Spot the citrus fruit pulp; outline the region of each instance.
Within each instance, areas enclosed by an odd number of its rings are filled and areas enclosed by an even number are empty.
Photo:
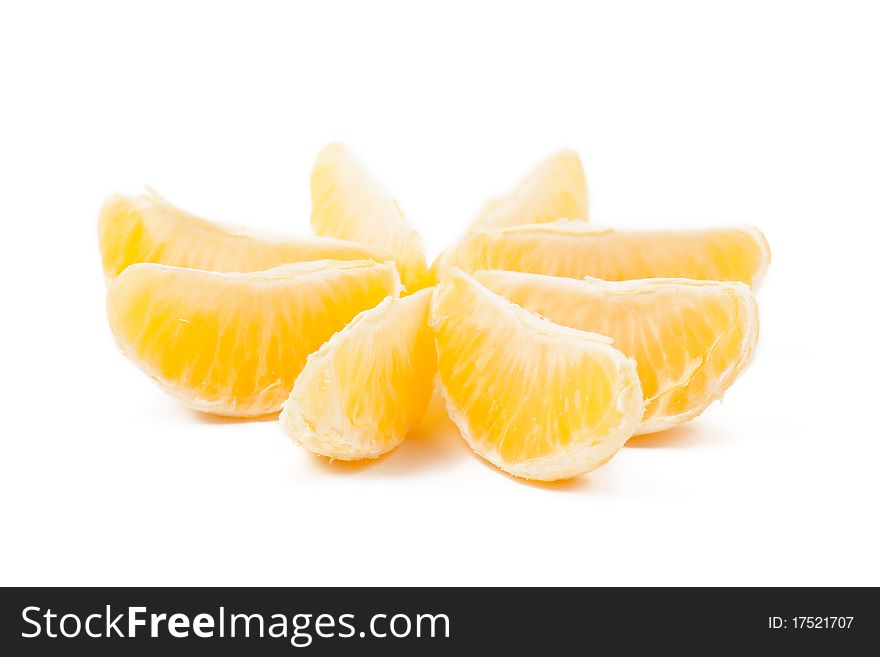
[[[593,470],[614,455],[636,429],[642,417],[643,403],[635,362],[610,345],[610,339],[549,322],[493,293],[456,268],[445,277],[435,292],[430,318],[436,337],[438,364],[437,386],[445,399],[449,415],[471,447],[482,457],[510,474],[527,479],[552,480],[572,477]]]
[[[107,303],[109,324],[123,352],[166,390],[197,410],[234,417],[255,417],[279,411],[308,356],[362,310],[373,306],[387,296],[399,294],[400,284],[394,264],[368,261],[314,261],[284,265],[264,272],[222,273],[145,263],[129,266],[109,286]]]
[[[751,360],[758,339],[758,316],[756,303],[748,287],[739,282],[715,282],[680,279],[655,279],[609,282],[596,279],[582,280],[506,271],[482,271],[474,274],[475,279],[494,292],[557,323],[611,337],[615,347],[636,360],[646,408],[638,433],[656,432],[682,423],[695,417],[724,393]]]
[[[280,240],[261,238],[238,229],[227,228],[192,215],[174,206],[150,190],[146,194],[135,196],[113,195],[104,203],[98,222],[99,244],[105,276],[109,281],[131,264],[146,262],[214,271],[237,272],[263,271],[287,263],[322,259],[349,260],[371,259],[380,262],[394,259],[387,250],[362,244],[329,238],[311,237]]]
[[[353,460],[378,457],[398,446],[423,415],[432,394],[436,361],[433,333],[427,323],[427,312],[433,289],[427,288],[403,298],[388,297],[375,307],[360,313],[352,321],[309,357],[304,368],[296,380],[280,418],[282,428],[299,444],[314,453],[336,459]]]
[[[311,175],[311,192],[312,204],[311,225],[316,234],[373,245],[391,252],[398,264],[404,284],[410,293],[426,284],[427,269],[422,240],[395,202],[370,175],[348,148],[341,144],[330,144],[319,153]]]
[[[471,232],[449,251],[441,255],[436,264],[439,278],[453,265],[470,272],[482,269],[501,269],[575,278],[594,277],[614,281],[649,278],[684,278],[743,282],[754,287],[760,282],[769,264],[770,254],[766,241],[760,231],[751,227],[686,231],[621,231],[594,228],[587,222],[560,220],[551,223],[515,226],[510,228]]]
[[[516,225],[550,222],[561,218],[586,220],[588,207],[586,179],[579,156],[574,151],[564,150],[550,156],[540,163],[507,194],[495,197],[486,202],[478,216],[471,224],[471,229],[488,229],[508,227]]]

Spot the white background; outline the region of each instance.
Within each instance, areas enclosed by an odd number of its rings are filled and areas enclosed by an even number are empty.
[[[880,584],[878,565],[877,282],[880,211],[879,15],[870,2],[515,3],[151,2],[3,3],[0,14],[0,219],[2,223],[2,438],[0,458],[0,584],[389,584]],[[541,158],[559,147],[577,148],[585,161],[594,222],[615,226],[677,227],[753,223],[766,232],[774,260],[759,297],[763,327],[756,361],[725,398],[695,422],[662,435],[634,440],[600,471],[562,485],[528,485],[505,476],[473,456],[436,404],[423,425],[396,453],[370,465],[330,465],[295,446],[274,423],[217,421],[189,411],[159,390],[118,353],[107,328],[95,224],[104,196],[150,184],[175,203],[209,218],[288,234],[308,232],[308,177],[315,153],[331,139],[347,141],[399,200],[434,255],[457,236],[487,195],[504,191]]]

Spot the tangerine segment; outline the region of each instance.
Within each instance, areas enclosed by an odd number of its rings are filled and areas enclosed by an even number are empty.
[[[770,253],[765,237],[756,229],[750,227],[693,231],[623,231],[595,229],[585,222],[562,220],[546,224],[519,226],[491,231],[480,231],[469,234],[452,250],[438,259],[439,276],[453,264],[466,271],[500,269],[574,278],[594,277],[614,281],[648,278],[684,278],[743,282],[754,287],[759,283],[769,265]]]
[[[635,362],[613,347],[606,337],[555,324],[502,298],[459,270],[453,269],[436,289],[429,322],[435,331],[438,359],[438,387],[446,400],[448,413],[472,448],[482,457],[508,473],[528,479],[549,480],[569,478],[592,470],[607,461],[630,437],[642,418],[643,402]]]
[[[394,265],[363,261],[315,261],[285,265],[265,272],[241,273],[219,273],[154,264],[132,264],[110,283],[108,294],[108,314],[110,326],[123,352],[167,391],[195,409],[226,416],[255,417],[279,411],[308,356],[363,309],[371,307],[387,296],[399,294],[400,281]]]
[[[287,263],[322,259],[345,260],[371,259],[380,262],[393,259],[389,251],[375,247],[336,239],[315,237],[287,240],[262,239],[244,232],[223,227],[190,214],[170,204],[149,189],[146,194],[135,196],[112,195],[105,203],[101,211],[98,224],[99,244],[106,278],[112,279],[133,263],[146,262],[215,271],[246,272],[266,270]]]
[[[471,229],[487,229],[507,227],[517,225],[550,222],[561,218],[586,220],[588,215],[587,187],[581,160],[575,151],[563,150],[542,161],[507,194],[490,199],[473,222]]]
[[[390,251],[398,263],[404,283],[410,292],[425,285],[427,268],[422,240],[400,209],[398,205],[369,174],[347,147],[341,144],[330,144],[319,153],[311,177],[312,212],[311,225],[316,234],[373,245]]]
[[[507,271],[483,271],[473,274],[477,281],[511,301],[560,324],[609,336],[617,348],[636,360],[647,409],[636,433],[656,432],[685,422],[697,416],[724,393],[752,359],[758,339],[758,315],[756,302],[748,287],[739,282],[716,282],[681,279],[651,279],[609,283],[598,279],[580,280]]]
[[[432,394],[436,362],[433,333],[427,323],[427,312],[433,289],[428,288],[403,298],[388,297],[374,308],[362,312],[311,356],[297,379],[280,418],[282,427],[297,443],[314,453],[335,459],[353,460],[377,457],[397,447],[422,417]]]

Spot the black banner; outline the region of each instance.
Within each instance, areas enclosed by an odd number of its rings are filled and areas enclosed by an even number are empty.
[[[876,650],[879,608],[875,589],[549,589],[535,588],[479,589],[213,588],[191,589],[143,588],[2,589],[0,650],[6,655],[61,655],[74,650],[93,655],[148,654],[177,655],[210,654],[347,654],[381,651],[385,654],[446,654],[463,647],[543,654],[552,649],[586,653],[604,646],[623,652],[649,646],[689,653],[712,654],[720,645],[725,648],[834,651],[828,654],[855,654],[855,648]]]

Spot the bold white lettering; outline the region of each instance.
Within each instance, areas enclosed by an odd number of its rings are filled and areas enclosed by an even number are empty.
[[[214,632],[214,618],[208,614],[201,613],[196,616],[193,621],[193,630],[196,635],[202,638],[209,638],[213,636]]]
[[[186,615],[178,613],[170,616],[168,620],[168,628],[171,635],[177,638],[186,638],[189,634],[189,619]]]
[[[151,637],[157,638],[159,633],[159,623],[167,619],[167,614],[151,614]]]
[[[138,614],[147,612],[145,607],[129,607],[128,612],[128,635],[130,639],[136,637],[137,627],[146,625],[146,620],[138,618]]]

